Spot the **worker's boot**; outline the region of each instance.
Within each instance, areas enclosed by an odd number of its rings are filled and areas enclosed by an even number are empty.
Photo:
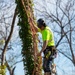
[[[52,73],[56,73],[56,65],[54,64],[52,64]]]

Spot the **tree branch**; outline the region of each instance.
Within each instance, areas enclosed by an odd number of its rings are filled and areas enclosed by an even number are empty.
[[[1,65],[4,65],[5,57],[6,50],[9,42],[13,33],[14,26],[16,18],[17,13],[17,9],[16,7],[15,11],[12,23],[11,28],[11,30],[7,40],[6,39],[5,45],[3,50],[2,55]]]

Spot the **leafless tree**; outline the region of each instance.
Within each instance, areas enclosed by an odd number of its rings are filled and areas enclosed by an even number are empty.
[[[38,15],[45,19],[47,22],[47,23],[51,24],[49,23],[53,24],[53,27],[54,33],[58,35],[55,35],[56,47],[58,47],[62,46],[60,47],[62,48],[61,51],[60,48],[58,48],[59,52],[61,53],[69,59],[71,60],[74,65],[75,65],[75,61],[74,52],[75,54],[74,46],[75,38],[74,40],[74,35],[73,35],[75,32],[75,24],[74,26],[75,20],[74,22],[75,18],[75,7],[74,9],[75,5],[75,0],[70,0],[72,1],[68,0],[64,3],[64,1],[60,0],[55,0],[55,2],[53,3],[49,2],[51,1],[49,0],[45,1],[47,0],[43,0],[44,5],[43,3],[43,5],[38,3],[36,4],[40,5],[40,9],[43,8],[41,9],[43,10],[39,10],[38,8],[35,8],[36,12],[38,12],[37,15]],[[51,8],[49,7],[47,3],[47,1],[48,1],[48,3],[52,4],[53,6],[53,8]],[[64,44],[65,46],[65,48],[63,48],[62,47],[63,47],[64,47]],[[52,13],[52,9],[54,9],[53,11]],[[50,8],[46,8],[48,7]]]
[[[56,46],[59,52],[60,53],[66,57],[72,62],[75,67],[75,48],[74,50],[75,46],[74,47],[75,43],[75,35],[74,37],[75,31],[75,0],[65,0],[67,1],[63,0],[42,0],[41,2],[38,1],[34,1],[35,4],[33,5],[35,5],[34,8],[35,9],[34,14],[37,18],[38,20],[38,18],[42,18],[46,21],[47,25],[49,25],[52,29],[54,31],[55,41]],[[64,63],[66,64],[65,61]]]
[[[0,6],[0,40],[3,40],[1,39],[5,40],[4,45],[3,43],[1,47],[0,45],[0,58],[1,62],[0,60],[1,65],[6,65],[7,68],[10,74],[10,75],[14,75],[14,71],[16,67],[17,66],[13,66],[16,64],[22,61],[22,60],[17,61],[16,58],[20,58],[18,57],[22,55],[17,56],[19,55],[14,55],[13,53],[13,56],[11,55],[12,60],[8,59],[7,58],[11,56],[8,56],[9,52],[12,52],[10,51],[14,50],[13,48],[13,44],[14,40],[15,42],[14,46],[16,43],[16,48],[20,41],[18,40],[19,36],[17,36],[18,34],[16,30],[17,30],[17,27],[13,25],[15,25],[17,11],[17,7],[16,9],[15,6],[16,8],[15,3],[10,3],[12,4],[8,3],[8,4],[3,1],[1,1]],[[16,60],[13,59],[14,57],[15,59]],[[10,63],[12,62],[12,65]],[[8,61],[10,60],[11,62]],[[13,62],[11,61],[15,61]],[[15,10],[12,10],[13,9]],[[14,32],[16,33],[13,33]],[[17,43],[18,41],[18,44]],[[7,54],[6,53],[7,51]]]

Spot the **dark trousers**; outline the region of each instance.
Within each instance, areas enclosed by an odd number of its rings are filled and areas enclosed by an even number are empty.
[[[45,72],[51,72],[50,66],[50,62],[53,62],[54,61],[54,57],[55,47],[53,46],[49,46],[51,47],[48,47],[45,49],[43,53],[44,53],[43,64],[44,73]]]

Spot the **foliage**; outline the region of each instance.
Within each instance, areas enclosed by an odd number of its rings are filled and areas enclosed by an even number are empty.
[[[5,40],[3,39],[1,40],[0,41],[0,45],[3,45],[5,42]]]
[[[29,24],[27,15],[25,11],[24,12],[24,8],[21,2],[21,0],[16,0],[17,7],[18,11],[18,15],[19,19],[18,26],[20,27],[19,34],[22,41],[22,54],[23,58],[24,68],[26,72],[26,74],[24,75],[32,75],[33,70],[34,66],[34,64],[32,63],[34,63],[33,59],[32,50],[32,37]]]
[[[6,73],[6,66],[4,65],[1,66],[0,64],[0,73],[1,75],[5,75]]]

